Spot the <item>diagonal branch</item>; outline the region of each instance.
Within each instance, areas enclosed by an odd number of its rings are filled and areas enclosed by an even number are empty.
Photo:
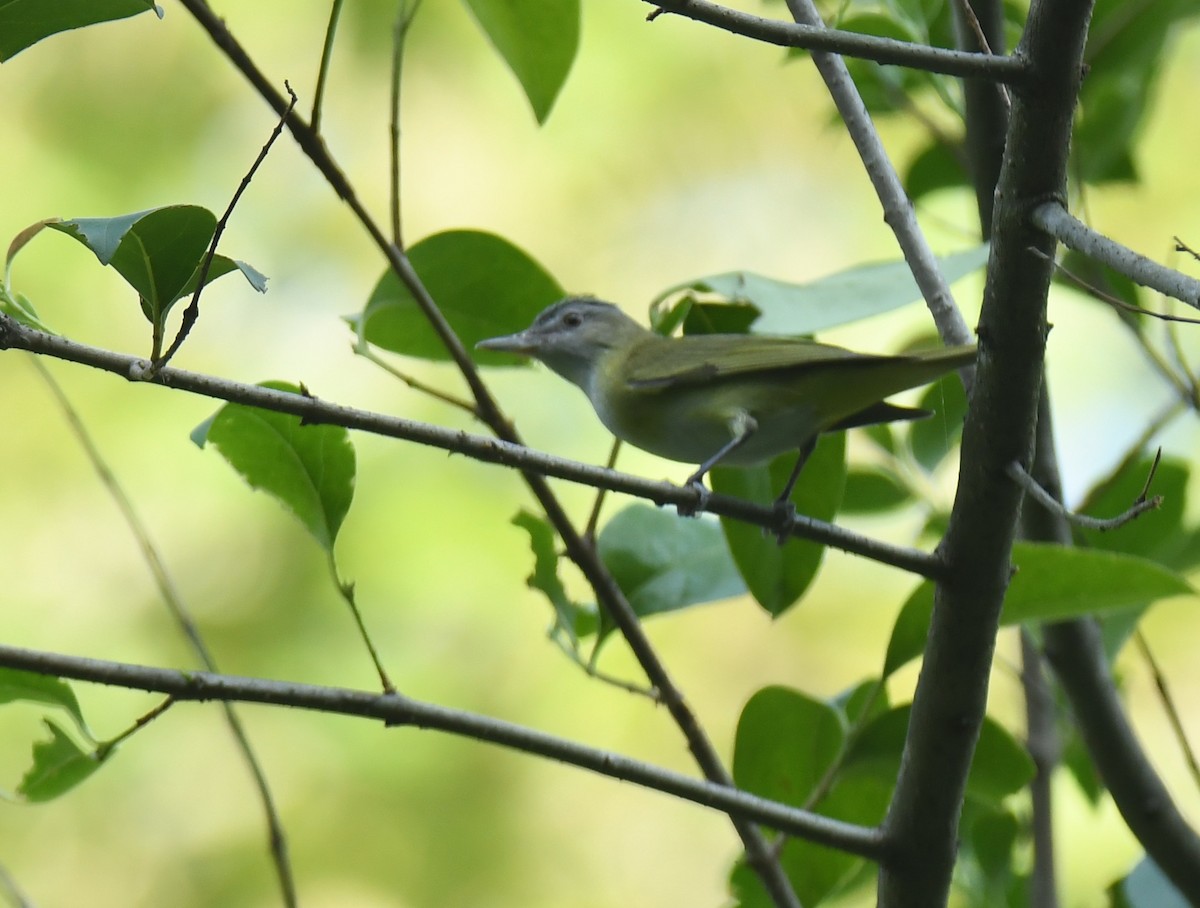
[[[809,23],[799,24],[759,17],[703,0],[643,0],[664,12],[680,15],[739,35],[775,45],[837,54],[955,76],[984,78],[1003,83],[1018,83],[1027,75],[1027,64],[1016,57],[990,56],[916,44],[869,35],[827,28]]]
[[[1200,308],[1200,281],[1154,261],[1093,230],[1069,213],[1059,201],[1047,201],[1034,209],[1031,216],[1034,224],[1066,246],[1108,266],[1138,284],[1158,291],[1195,308]]]
[[[378,720],[390,727],[403,726],[438,730],[570,764],[605,776],[660,791],[818,843],[872,860],[879,859],[881,840],[877,830],[829,818],[744,792],[735,788],[698,780],[660,767],[495,718],[416,700],[394,692],[384,693],[205,672],[183,671],[31,650],[0,644],[0,666],[46,675],[166,694],[176,701],[206,701],[259,703]]]
[[[594,547],[581,537],[542,475],[522,469],[523,478],[564,543],[567,552],[596,592],[598,603],[609,613],[652,685],[660,691],[664,704],[686,739],[689,748],[708,780],[732,786],[731,778],[716,749],[650,643],[631,605],[599,559]],[[352,211],[406,287],[463,376],[476,402],[480,418],[503,440],[517,446],[521,440],[483,382],[469,354],[418,277],[404,251],[389,241],[361,203],[316,131],[293,111],[285,119],[299,146]],[[204,0],[180,0],[217,46],[279,114],[285,115],[283,98]],[[734,818],[735,829],[746,848],[748,859],[779,908],[798,908],[798,903],[777,857],[758,828]]]

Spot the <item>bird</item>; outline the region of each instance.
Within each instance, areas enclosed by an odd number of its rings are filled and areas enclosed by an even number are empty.
[[[524,331],[479,341],[478,349],[516,354],[539,361],[583,391],[603,424],[617,438],[665,459],[699,465],[685,482],[700,494],[700,508],[708,501],[703,479],[714,466],[755,467],[791,450],[799,452],[795,466],[775,504],[786,505],[802,469],[821,434],[861,426],[923,418],[932,415],[929,411],[893,405],[883,398],[934,381],[946,373],[972,365],[978,352],[974,345],[953,346],[892,356],[859,353],[806,339],[748,334],[715,334],[666,337],[645,328],[612,303],[589,297],[567,297],[545,308]]]

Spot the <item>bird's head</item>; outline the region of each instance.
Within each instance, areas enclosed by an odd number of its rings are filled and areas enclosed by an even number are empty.
[[[572,297],[559,301],[541,312],[529,327],[517,333],[483,340],[475,346],[480,349],[518,354],[539,360],[561,376],[587,390],[594,371],[611,351],[626,349],[649,333],[613,304],[586,297]]]

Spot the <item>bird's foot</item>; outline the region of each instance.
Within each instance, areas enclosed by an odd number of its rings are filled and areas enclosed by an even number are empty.
[[[696,493],[697,499],[695,503],[689,504],[677,503],[676,508],[680,516],[687,517],[693,517],[707,509],[711,493],[704,485],[701,475],[693,475],[686,481],[685,486]]]
[[[795,522],[796,510],[794,503],[788,498],[781,497],[775,501],[773,507],[775,522],[774,526],[769,529],[764,528],[764,534],[769,533],[775,537],[778,545],[783,546],[788,539],[790,531]]]

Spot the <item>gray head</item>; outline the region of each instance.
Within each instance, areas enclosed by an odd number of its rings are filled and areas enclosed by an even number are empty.
[[[586,389],[593,368],[606,352],[625,347],[648,332],[612,304],[588,297],[568,297],[543,310],[528,328],[514,334],[487,339],[478,343],[476,348],[518,354],[537,359],[565,378]]]

